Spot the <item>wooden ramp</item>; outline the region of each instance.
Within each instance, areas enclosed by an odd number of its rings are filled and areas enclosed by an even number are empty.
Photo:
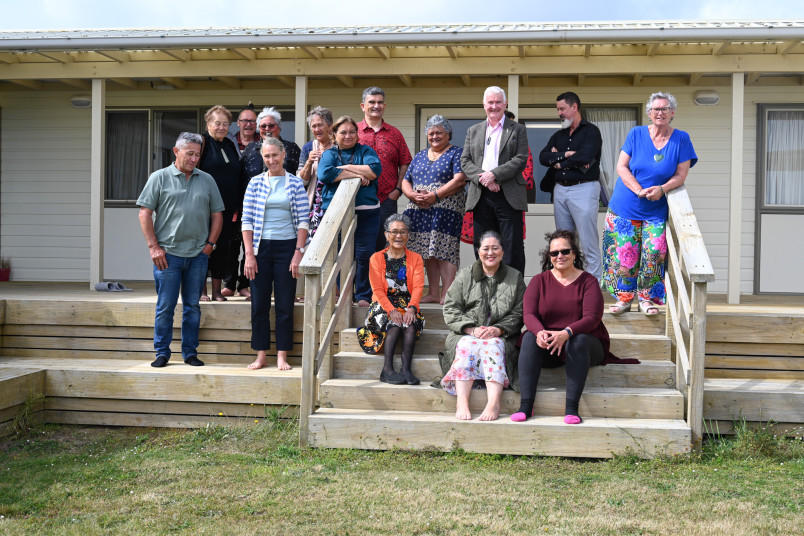
[[[579,426],[564,425],[565,377],[564,368],[543,370],[535,406],[536,416],[523,423],[512,423],[508,417],[519,408],[519,394],[512,391],[503,392],[500,419],[494,422],[460,421],[455,418],[455,397],[428,384],[441,376],[437,353],[442,350],[448,332],[444,328],[440,306],[423,306],[427,327],[417,345],[412,371],[423,381],[419,386],[396,386],[378,382],[378,376],[382,366],[382,356],[367,355],[359,349],[354,328],[340,332],[341,351],[333,357],[332,377],[319,386],[320,408],[310,417],[309,444],[319,447],[380,449],[431,449],[447,451],[459,448],[467,451],[505,454],[552,455],[602,458],[629,451],[643,457],[690,452],[692,434],[683,419],[684,398],[675,386],[675,365],[669,361],[670,340],[656,332],[664,325],[659,320],[634,313],[624,314],[621,329],[612,329],[612,349],[620,357],[636,356],[644,361],[638,365],[608,365],[591,369],[580,407],[585,422]],[[486,404],[486,391],[474,389],[470,398],[470,406],[476,417]],[[607,325],[618,325],[617,321],[607,315]]]

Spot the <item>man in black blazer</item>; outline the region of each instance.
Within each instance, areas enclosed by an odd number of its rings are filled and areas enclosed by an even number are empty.
[[[461,159],[461,166],[469,181],[466,210],[474,213],[474,246],[476,255],[480,238],[486,230],[498,231],[503,238],[504,262],[524,274],[525,260],[522,218],[527,208],[526,184],[522,174],[526,166],[528,154],[528,141],[525,125],[504,118],[504,114],[507,104],[504,89],[492,85],[484,91],[483,104],[488,119],[468,129]]]

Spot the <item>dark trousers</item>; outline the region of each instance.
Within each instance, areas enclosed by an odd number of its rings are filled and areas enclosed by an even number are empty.
[[[244,274],[245,256],[241,232],[236,232],[231,241],[232,252],[236,251],[235,255],[237,260],[233,267],[236,266],[235,271],[227,275],[224,281],[225,288],[234,291],[238,291],[250,286],[249,281]]]
[[[392,214],[398,214],[398,200],[393,200],[389,198],[380,204],[380,225],[376,240],[376,243],[374,251],[377,252],[383,250],[387,245],[387,241],[385,235],[385,220]]]
[[[257,350],[270,350],[270,314],[272,290],[275,304],[275,316],[276,350],[281,351],[290,351],[293,346],[293,311],[296,287],[296,282],[289,269],[296,245],[296,239],[288,240],[261,240],[257,256],[257,273],[255,279],[250,282],[252,327],[251,348]]]
[[[377,228],[380,224],[380,207],[375,209],[361,210],[356,210],[357,226],[354,239],[356,270],[354,289],[354,301],[362,300],[371,301],[372,291],[369,279],[369,267],[370,259],[375,251],[375,238],[377,234]]]
[[[209,258],[209,268],[210,276],[215,279],[223,279],[229,277],[232,273],[236,273],[239,254],[238,244],[233,239],[237,230],[237,224],[231,221],[233,215],[224,213],[224,219],[220,234],[217,240],[216,247]]]
[[[566,351],[566,395],[565,408],[566,414],[578,415],[578,407],[590,366],[599,366],[604,360],[604,351],[601,341],[592,335],[584,334],[577,334],[569,339],[565,345]],[[529,401],[531,405],[535,399],[537,387],[542,368],[555,368],[562,365],[561,359],[555,355],[551,355],[548,350],[538,347],[535,334],[528,330],[523,336],[518,360],[520,393],[523,403]]]
[[[504,252],[503,260],[505,264],[514,268],[524,275],[525,259],[522,217],[522,211],[513,209],[507,201],[502,191],[498,192],[491,192],[484,188],[480,198],[473,210],[474,228],[474,249],[476,257],[480,239],[483,233],[489,230],[497,231],[502,236]]]

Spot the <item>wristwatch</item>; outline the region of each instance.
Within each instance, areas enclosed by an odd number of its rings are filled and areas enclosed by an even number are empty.
[[[300,253],[305,253],[305,248],[303,247],[296,247],[296,250],[302,252]]]
[[[213,251],[216,249],[216,244],[210,241],[207,241],[206,244],[211,246]]]

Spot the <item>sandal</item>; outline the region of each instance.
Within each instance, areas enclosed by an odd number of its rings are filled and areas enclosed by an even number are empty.
[[[628,303],[619,301],[615,304],[609,306],[609,311],[612,315],[616,316],[631,310],[632,305],[629,301]]]
[[[639,310],[647,316],[651,316],[658,315],[659,311],[658,306],[649,300],[641,300],[639,303]]]

